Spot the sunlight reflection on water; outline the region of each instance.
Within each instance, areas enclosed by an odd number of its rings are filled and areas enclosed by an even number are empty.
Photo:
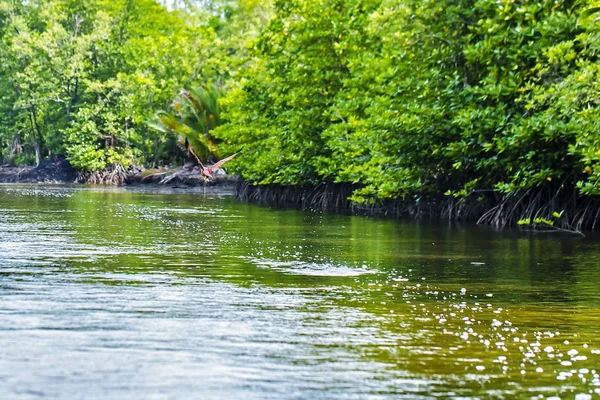
[[[474,229],[453,229],[343,216],[331,216],[272,210],[238,203],[223,194],[133,191],[112,188],[5,186],[0,186],[0,390],[10,398],[153,398],[328,399],[466,397],[590,396],[599,393],[600,344],[596,336],[600,320],[600,274],[596,267],[600,252],[599,243],[515,237]]]
[[[261,268],[268,268],[277,271],[285,272],[293,274],[303,275],[341,277],[345,276],[347,277],[358,276],[375,272],[368,269],[364,265],[359,267],[354,267],[343,265],[338,265],[330,263],[324,263],[293,261],[281,261],[248,257],[247,260]]]

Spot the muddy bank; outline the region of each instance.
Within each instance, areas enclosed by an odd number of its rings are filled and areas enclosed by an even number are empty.
[[[129,185],[140,184],[151,184],[158,185],[181,186],[235,186],[239,179],[237,176],[226,174],[224,170],[218,170],[207,180],[201,175],[201,171],[199,167],[189,168],[185,167],[176,169],[166,168],[143,170],[139,169],[128,174],[124,183]]]
[[[71,184],[75,183],[86,184],[121,185],[145,185],[143,184],[174,186],[234,186],[238,180],[237,176],[227,175],[223,169],[217,170],[207,181],[202,176],[199,168],[188,166],[180,168],[172,168],[146,169],[139,167],[131,167],[126,169],[119,165],[115,166],[110,166],[101,171],[85,172],[75,170],[64,157],[57,156],[46,160],[39,167],[26,167],[0,166],[0,183],[34,183],[57,184]]]
[[[0,166],[0,183],[51,183],[55,184],[66,183],[75,183],[77,178],[76,172],[64,157],[56,156],[46,160],[37,167],[24,167]]]

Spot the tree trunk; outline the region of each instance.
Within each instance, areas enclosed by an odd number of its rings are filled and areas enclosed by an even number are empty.
[[[40,144],[37,139],[36,130],[33,115],[29,113],[29,117],[31,128],[31,135],[33,142],[34,149],[36,162],[36,167],[40,165],[41,163],[41,151]]]
[[[36,159],[36,166],[39,166],[41,163],[42,155],[41,155],[43,144],[43,139],[39,125],[37,121],[37,116],[35,106],[36,105],[30,104],[30,112],[31,110],[30,118],[32,126],[33,139],[35,155]]]
[[[40,146],[37,140],[34,139],[33,143],[34,147],[36,162],[36,167],[40,165],[41,163],[41,153]]]
[[[154,154],[154,158],[152,166],[152,168],[156,168],[157,166],[158,156],[159,138],[157,135],[155,139]]]

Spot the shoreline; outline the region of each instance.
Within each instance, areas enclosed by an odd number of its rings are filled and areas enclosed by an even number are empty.
[[[600,199],[578,196],[575,188],[542,188],[519,195],[510,196],[494,193],[456,199],[451,196],[439,195],[413,199],[396,199],[373,205],[362,205],[351,202],[348,198],[358,186],[347,184],[324,183],[302,186],[256,185],[237,176],[227,174],[221,169],[207,182],[197,168],[168,168],[150,169],[136,168],[100,171],[86,175],[73,170],[64,158],[54,157],[38,167],[18,167],[0,166],[0,183],[25,184],[94,184],[134,188],[146,187],[153,192],[185,192],[204,193],[207,188],[216,189],[210,191],[235,196],[239,201],[308,211],[398,219],[403,218],[444,222],[470,222],[501,229],[534,230],[540,232],[563,232],[583,235],[581,231],[597,231],[600,227]],[[560,212],[560,218],[552,217]],[[117,180],[111,179],[118,173]],[[551,223],[535,221],[540,219]],[[523,225],[524,220],[532,221]]]
[[[147,169],[136,167],[126,170],[122,168],[118,169],[108,169],[91,173],[85,173],[74,170],[64,158],[57,157],[47,161],[37,167],[27,166],[22,167],[0,166],[0,183],[20,184],[96,184],[110,186],[137,186],[150,185],[178,187],[217,187],[226,186],[235,187],[240,177],[227,174],[222,170],[215,173],[209,180],[205,180],[198,168],[170,168],[166,167],[154,169]]]
[[[559,232],[584,236],[583,231],[598,231],[600,227],[600,198],[579,196],[575,188],[555,187],[544,187],[514,195],[508,195],[496,192],[476,193],[459,199],[441,194],[418,197],[411,199],[395,199],[372,205],[352,203],[348,198],[358,186],[349,184],[321,183],[316,185],[298,186],[258,185],[239,180],[236,186],[235,195],[238,200],[278,207],[284,207],[312,211],[331,212],[350,215],[359,215],[397,219],[403,218],[424,221],[475,223],[501,230],[509,229],[551,233]]]

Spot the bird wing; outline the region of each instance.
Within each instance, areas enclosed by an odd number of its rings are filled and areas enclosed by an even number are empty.
[[[205,167],[197,156],[192,149],[187,137],[186,136],[185,142],[185,146],[188,152],[194,157],[196,161],[200,166],[200,167],[204,169]]]
[[[237,156],[240,152],[240,151],[237,152],[217,162],[209,167],[208,168],[209,172],[212,173],[222,166],[224,164]]]

